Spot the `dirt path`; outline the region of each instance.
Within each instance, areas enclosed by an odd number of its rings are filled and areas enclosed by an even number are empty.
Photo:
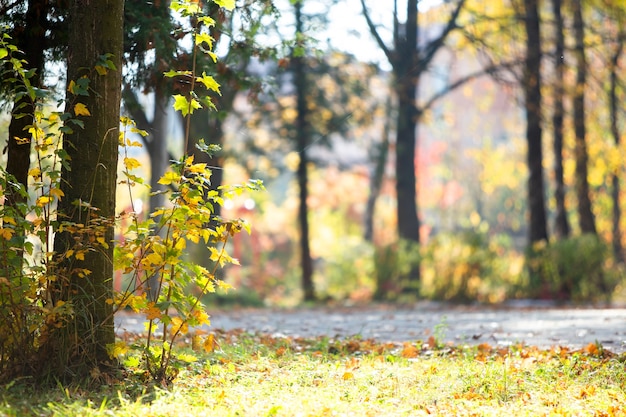
[[[427,303],[421,303],[411,307],[375,306],[369,307],[305,308],[289,310],[263,309],[210,310],[212,328],[228,330],[239,328],[252,332],[261,332],[280,336],[307,337],[324,336],[344,338],[354,336],[394,342],[425,340],[433,334],[443,341],[458,344],[477,344],[485,342],[494,345],[507,345],[518,342],[540,347],[565,346],[572,348],[580,348],[594,342],[599,342],[606,348],[617,353],[626,352],[626,308],[558,308],[541,306],[498,308],[454,307]],[[117,331],[142,332],[141,317],[121,312],[116,317]]]

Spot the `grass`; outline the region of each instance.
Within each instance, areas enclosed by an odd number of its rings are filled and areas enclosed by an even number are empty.
[[[219,348],[209,354],[180,349],[179,374],[171,388],[152,387],[139,371],[130,369],[129,376],[93,391],[79,387],[36,390],[24,381],[16,381],[0,390],[0,416],[116,416],[127,417],[168,416],[407,416],[435,415],[524,416],[626,416],[626,357],[614,355],[595,344],[578,351],[557,348],[547,351],[525,346],[501,348],[484,344],[472,347],[441,346],[433,336],[426,342],[383,344],[356,338],[346,340],[273,338],[268,336],[232,332],[218,334]]]

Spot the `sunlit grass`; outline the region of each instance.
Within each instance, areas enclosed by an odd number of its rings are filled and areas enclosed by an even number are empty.
[[[1,390],[0,415],[7,416],[272,416],[379,416],[466,415],[523,416],[548,415],[617,416],[626,415],[626,357],[611,354],[595,344],[578,351],[559,349],[544,351],[528,347],[497,348],[486,344],[467,348],[439,346],[434,338],[424,343],[382,344],[356,339],[337,341],[326,338],[297,340],[232,332],[219,335],[219,348],[211,353],[184,351],[186,361],[196,357],[196,361],[183,363],[173,387],[151,387],[142,376],[131,371],[127,377],[94,391],[83,388],[55,388],[36,393],[21,380]]]

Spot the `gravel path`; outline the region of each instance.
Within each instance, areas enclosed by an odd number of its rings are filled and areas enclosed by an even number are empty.
[[[419,303],[410,307],[377,306],[367,307],[328,307],[289,309],[246,309],[209,311],[213,328],[226,330],[241,329],[252,332],[266,333],[278,336],[305,337],[325,336],[342,338],[354,336],[394,342],[425,340],[434,334],[443,341],[458,344],[478,344],[507,345],[518,342],[540,347],[563,346],[576,349],[597,341],[614,353],[626,353],[626,308],[557,308],[538,305],[501,308],[467,307],[453,307],[428,303]],[[116,329],[120,332],[142,333],[142,316],[119,312],[116,316]]]

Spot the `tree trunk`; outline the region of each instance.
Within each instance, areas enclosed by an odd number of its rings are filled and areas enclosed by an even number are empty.
[[[618,64],[623,51],[624,41],[626,34],[623,27],[620,27],[620,31],[618,35],[618,44],[611,60],[610,69],[610,88],[609,93],[611,134],[613,137],[616,149],[620,148],[620,132],[618,126],[618,116],[620,105],[617,95],[618,83]],[[612,216],[612,244],[613,254],[616,262],[620,263],[624,263],[624,252],[622,244],[621,221],[621,203],[620,195],[621,191],[620,180],[617,172],[613,172],[611,180],[612,184],[612,201],[613,205]]]
[[[391,117],[391,100],[389,97],[385,107],[385,121],[383,129],[381,142],[375,151],[375,166],[371,174],[370,185],[370,193],[368,197],[364,218],[365,228],[364,239],[370,242],[374,242],[374,218],[376,202],[380,194],[383,183],[389,148],[390,123]]]
[[[553,11],[555,23],[555,40],[554,63],[555,74],[554,93],[554,111],[552,119],[554,136],[553,140],[555,189],[556,211],[554,229],[555,234],[558,239],[568,238],[570,230],[565,203],[565,191],[563,161],[564,103],[564,76],[565,72],[564,57],[565,50],[564,31],[564,25],[561,10],[562,7],[561,0],[552,0]]]
[[[527,36],[526,53],[523,84],[525,100],[525,108],[527,119],[526,135],[528,148],[527,153],[527,162],[529,170],[529,178],[527,187],[529,210],[529,246],[531,247],[537,242],[548,240],[544,191],[542,139],[541,113],[542,105],[540,68],[541,64],[541,53],[540,20],[538,10],[538,0],[525,0],[525,28]]]
[[[62,169],[62,190],[65,196],[59,203],[60,219],[83,224],[85,229],[101,232],[106,244],[98,246],[94,243],[82,242],[96,249],[85,253],[83,261],[71,256],[59,265],[66,275],[58,277],[59,300],[71,304],[74,313],[67,324],[50,336],[51,356],[46,358],[54,375],[64,380],[84,377],[111,363],[106,347],[115,340],[112,307],[107,301],[112,298],[113,219],[115,214],[115,195],[118,149],[119,116],[121,91],[123,0],[71,0],[69,11],[69,38],[67,64],[67,79],[71,81],[86,76],[90,79],[90,93],[87,97],[68,93],[66,111],[84,123],[84,129],[72,124],[73,133],[65,136],[64,147],[69,157],[70,169]],[[80,235],[64,232],[56,234],[55,251],[61,256],[74,248]],[[108,70],[105,75],[99,75],[93,69],[99,59],[106,53],[112,54],[110,59],[118,70]],[[92,115],[77,117],[74,106],[79,103],[83,103]],[[78,267],[91,271],[86,277],[79,276]]]
[[[581,0],[574,0],[571,2],[574,19],[575,51],[577,71],[576,72],[576,84],[573,102],[575,139],[576,179],[576,192],[578,200],[578,211],[580,228],[582,233],[587,233],[596,234],[596,229],[594,216],[592,211],[588,179],[588,155],[586,141],[585,110],[586,64],[584,38],[584,26]]]
[[[419,75],[422,71],[419,66],[419,59],[417,47],[418,37],[418,25],[417,0],[408,0],[407,5],[407,19],[405,27],[406,33],[401,35],[396,29],[395,41],[396,61],[393,68],[396,81],[396,93],[398,100],[397,128],[395,153],[396,161],[396,182],[398,230],[400,239],[419,244],[419,233],[420,225],[417,206],[416,156],[417,124],[420,115],[417,106],[417,90],[419,82]],[[419,283],[420,277],[419,265],[414,265],[408,276],[409,286],[404,290],[412,292],[415,283]]]
[[[294,53],[293,64],[297,101],[296,138],[297,150],[300,157],[297,173],[299,192],[299,206],[298,215],[300,227],[300,244],[303,297],[305,301],[315,301],[315,293],[313,279],[313,266],[310,252],[309,239],[308,205],[308,168],[307,147],[309,139],[308,116],[308,111],[306,103],[306,78],[304,58],[300,53]],[[302,0],[296,0],[294,4],[296,23],[296,37],[300,46],[303,25],[302,10]]]
[[[7,172],[15,177],[16,181],[26,189],[28,173],[30,162],[31,142],[28,127],[33,124],[34,103],[28,95],[24,95],[15,101],[10,122],[7,149]],[[29,81],[33,87],[39,87],[43,79],[44,61],[44,55],[46,40],[47,15],[48,11],[47,0],[29,0],[24,27],[16,29],[17,46],[24,54],[23,58],[27,61],[28,68],[34,68],[35,72]],[[18,192],[7,189],[7,204],[16,207],[16,203],[25,202]],[[18,116],[27,114],[24,118]]]

